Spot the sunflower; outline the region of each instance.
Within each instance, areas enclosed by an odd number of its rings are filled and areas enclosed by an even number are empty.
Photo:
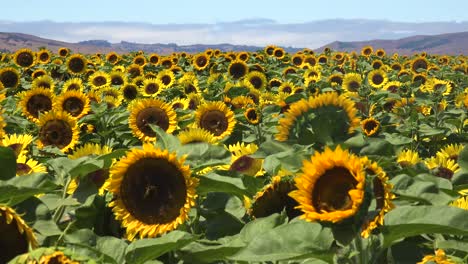
[[[247,74],[244,79],[244,85],[249,88],[260,90],[264,90],[266,88],[267,84],[267,80],[266,75],[258,71],[252,71]]]
[[[121,57],[115,52],[111,52],[106,55],[106,60],[112,64],[114,64],[114,65],[120,61]]]
[[[163,83],[158,79],[154,78],[149,78],[151,79],[146,79],[144,80],[142,85],[140,88],[140,93],[144,95],[145,96],[150,96],[155,97],[159,94],[160,94],[163,89],[165,89],[165,87]]]
[[[411,67],[410,65],[411,70],[415,73],[419,73],[428,69],[428,62],[426,58],[422,57],[418,57],[411,61]]]
[[[250,176],[254,176],[256,177],[264,175],[263,164],[263,159],[249,157],[253,154],[258,150],[258,146],[254,143],[246,144],[244,142],[238,143],[228,146],[228,149],[231,153],[231,161],[230,165],[221,166],[220,169],[234,171]]]
[[[163,85],[163,88],[168,88],[172,86],[175,82],[175,76],[173,72],[171,70],[167,69],[158,73],[157,78]]]
[[[425,85],[427,81],[427,75],[423,73],[419,73],[421,74],[414,74],[411,79],[413,83],[419,82],[421,85]]]
[[[46,167],[35,160],[27,158],[25,155],[19,155],[16,160],[16,176],[20,176],[29,174],[34,173],[42,172],[46,173],[47,171]]]
[[[53,108],[55,95],[53,93],[50,89],[40,87],[36,88],[21,93],[21,98],[19,102],[19,106],[20,106],[22,110],[22,114],[30,120],[34,122],[38,121],[40,111],[41,112],[45,112],[49,111]]]
[[[217,140],[214,138],[213,134],[206,130],[201,128],[189,128],[185,130],[180,132],[177,136],[180,141],[182,145],[194,143],[205,142],[211,144],[216,144]]]
[[[18,255],[28,252],[29,247],[35,248],[39,245],[33,231],[15,210],[5,205],[0,205],[0,230],[2,235],[0,237],[0,252],[3,252],[0,255],[0,263],[6,263]]]
[[[255,125],[259,123],[261,118],[260,114],[257,110],[256,108],[249,108],[245,110],[244,115],[244,116],[249,123]]]
[[[278,87],[282,84],[282,80],[280,79],[275,77],[275,78],[270,79],[268,82],[268,86],[270,89],[271,90],[273,88]]]
[[[467,210],[468,210],[468,196],[463,196],[465,197],[461,197],[454,201],[449,204],[451,206],[457,207],[460,208]]]
[[[9,67],[5,67],[7,68],[1,68],[0,71],[0,81],[6,89],[7,88],[15,88],[19,85],[20,81],[20,73],[15,68]]]
[[[195,69],[201,71],[205,69],[209,66],[210,57],[207,54],[203,53],[199,53],[193,57],[193,59],[192,63]]]
[[[400,152],[399,152],[397,156],[397,162],[400,166],[404,167],[413,166],[417,164],[417,163],[421,161],[420,157],[418,152],[410,150],[404,150]]]
[[[451,159],[446,156],[440,155],[436,155],[436,156],[426,159],[424,162],[428,168],[429,169],[433,171],[436,176],[447,179],[451,180],[454,174],[460,170],[460,168],[457,162],[457,161]]]
[[[277,46],[271,45],[269,45],[265,47],[264,50],[265,53],[270,56],[273,56],[273,53],[276,47]]]
[[[138,55],[133,58],[133,63],[138,65],[140,66],[144,66],[146,63],[147,62],[145,56],[143,55]]]
[[[435,255],[427,255],[419,262],[416,264],[429,264],[433,263],[438,264],[457,264],[448,257],[443,249],[438,249],[435,251]]]
[[[86,71],[87,61],[85,57],[83,55],[79,54],[74,54],[70,56],[69,56],[66,63],[68,71],[71,74],[76,75],[84,73]]]
[[[336,223],[353,216],[357,213],[364,199],[365,177],[365,169],[360,158],[352,154],[338,146],[334,151],[326,147],[323,153],[315,152],[310,161],[306,159],[303,163],[302,172],[295,180],[297,190],[288,194],[300,204],[296,208],[301,209],[304,214],[300,216],[307,221],[324,221]]]
[[[382,89],[389,92],[393,93],[397,93],[402,85],[401,82],[397,81],[390,81],[392,82],[387,82],[383,87]]]
[[[38,77],[33,80],[31,85],[31,89],[38,88],[40,87],[49,89],[52,91],[54,91],[55,87],[55,83],[52,77],[48,75],[45,75]]]
[[[197,127],[202,128],[208,131],[213,134],[216,140],[219,140],[231,134],[234,128],[236,121],[234,114],[223,102],[216,101],[214,102],[208,102],[203,104],[198,107],[195,113],[195,123]]]
[[[385,50],[381,49],[377,49],[375,53],[376,55],[376,56],[380,57],[384,57],[386,54]]]
[[[286,53],[283,48],[279,47],[276,47],[273,52],[273,56],[280,60],[284,58],[286,54]]]
[[[50,51],[46,49],[41,49],[41,50],[37,52],[36,57],[37,62],[41,64],[48,64],[50,62],[52,55]]]
[[[373,70],[369,72],[367,76],[368,82],[371,86],[377,89],[381,88],[385,85],[388,80],[387,74],[381,69],[377,69],[379,70]]]
[[[325,55],[323,54],[319,56],[318,59],[318,63],[323,64],[327,64],[328,62],[328,57]]]
[[[248,68],[247,64],[243,61],[239,60],[235,60],[231,62],[228,67],[228,74],[234,79],[239,79],[245,76],[248,72]]]
[[[38,142],[37,144],[39,148],[42,148],[50,145],[58,147],[61,151],[65,152],[69,149],[72,149],[78,141],[79,136],[79,132],[77,124],[76,119],[69,115],[68,113],[60,111],[50,111],[42,115],[41,115],[38,121],[39,129],[38,138]]]
[[[47,75],[47,71],[41,68],[37,68],[39,69],[34,70],[31,74],[32,79],[34,79],[41,76]]]
[[[292,219],[302,214],[300,210],[294,208],[299,205],[297,201],[288,196],[288,193],[297,189],[290,174],[285,172],[280,171],[280,173],[272,178],[269,184],[265,185],[262,189],[256,193],[252,200],[248,202],[247,210],[247,214],[254,218],[266,217],[275,213],[281,213],[284,209],[289,219]]]
[[[82,92],[84,91],[84,87],[83,82],[81,78],[70,78],[63,84],[62,91],[66,92],[67,91],[73,90]]]
[[[109,74],[110,82],[110,84],[114,86],[119,86],[123,85],[127,83],[127,76],[123,73],[118,71],[114,71]]]
[[[188,103],[188,109],[194,110],[198,108],[198,106],[204,103],[204,99],[201,94],[196,93],[192,93],[187,95]]]
[[[8,134],[0,140],[0,145],[2,146],[11,148],[14,152],[16,156],[17,157],[21,155],[26,155],[27,153],[27,149],[32,142],[33,140],[33,135],[29,134]]]
[[[156,141],[156,134],[149,125],[152,124],[158,126],[167,133],[171,133],[177,128],[177,116],[174,110],[166,103],[158,99],[147,98],[145,99],[141,99],[134,102],[130,110],[129,125],[132,130],[132,132],[136,137],[145,142],[148,141]]]
[[[297,73],[297,69],[294,67],[289,66],[285,68],[282,71],[282,76],[285,78],[289,77],[289,75],[292,75]]]
[[[115,200],[109,204],[113,211],[117,220],[122,221],[122,225],[126,230],[126,238],[131,241],[137,236],[140,238],[153,237],[173,230],[188,219],[188,213],[191,207],[194,206],[197,195],[195,189],[198,184],[198,179],[191,177],[190,167],[184,164],[184,158],[178,159],[176,155],[165,150],[156,149],[152,145],[144,144],[142,149],[131,149],[122,159],[112,166],[106,185],[109,191],[114,194]]]
[[[371,54],[372,56],[373,50],[372,46],[366,46],[361,49],[361,54],[362,56],[369,57]]]
[[[291,94],[295,87],[294,83],[290,81],[285,81],[279,86],[278,91],[280,93]]]
[[[313,77],[320,81],[322,73],[322,68],[320,66],[316,66],[308,69],[304,72],[303,77],[305,79]]]
[[[255,103],[251,98],[247,96],[241,95],[242,96],[237,96],[228,102],[234,109],[242,109],[247,107],[251,107],[255,105]],[[226,99],[228,99],[226,96],[225,101],[227,103]]]
[[[307,100],[303,99],[292,104],[286,113],[284,118],[279,120],[278,131],[274,138],[279,141],[285,141],[289,138],[295,123],[298,119],[300,117],[311,110],[329,106],[334,106],[343,109],[347,117],[347,130],[348,134],[352,134],[357,126],[359,126],[360,120],[356,115],[357,111],[354,105],[354,102],[342,95],[338,95],[335,91],[330,93],[326,93],[313,97],[311,97]]]
[[[13,59],[16,65],[17,65],[24,68],[28,68],[32,67],[35,63],[35,54],[30,49],[24,48],[16,51],[14,55],[14,59]]]
[[[378,131],[380,127],[380,122],[375,119],[371,117],[369,117],[361,122],[361,127],[364,133],[369,137],[376,134]]]
[[[172,59],[169,57],[164,57],[166,58],[162,58],[160,64],[161,65],[165,68],[168,69],[170,69],[173,65]]]
[[[131,101],[137,98],[139,93],[139,89],[137,85],[133,83],[128,83],[121,87],[121,91],[120,91],[123,97],[126,101]]]
[[[110,86],[111,82],[109,74],[108,74],[105,72],[101,71],[97,71],[88,77],[88,84],[94,89],[98,89],[103,87]]]
[[[77,264],[82,263],[84,262],[79,262],[74,260],[61,251],[56,251],[59,250],[55,248],[53,252],[49,252],[49,250],[45,251],[41,256],[39,260],[40,261],[34,260],[28,260],[27,264]]]
[[[193,79],[189,80],[186,80],[180,83],[181,86],[183,90],[184,94],[189,95],[187,94],[196,93],[200,93],[200,91],[198,79]]]
[[[242,61],[247,62],[247,61],[249,58],[249,53],[245,51],[241,51],[243,52],[239,52],[237,55],[237,59]]]
[[[189,104],[189,100],[186,98],[178,98],[170,101],[171,106],[174,110],[179,109],[188,109]]]
[[[158,54],[154,53],[153,53],[149,55],[149,60],[148,58],[149,63],[151,63],[153,65],[158,65],[160,61],[160,56]]]
[[[440,94],[446,96],[450,94],[452,90],[452,86],[450,82],[449,81],[441,80],[436,78],[432,78],[428,80],[420,87],[420,91],[426,92]]]
[[[360,87],[361,87],[362,81],[361,75],[357,73],[348,73],[343,76],[342,86],[343,90],[349,93],[356,93],[358,92]]]
[[[69,49],[65,47],[62,47],[58,49],[58,53],[60,57],[67,57],[70,52],[70,50]]]
[[[6,125],[6,123],[3,118],[2,114],[2,110],[0,108],[0,139],[4,137],[5,133],[4,129]]]
[[[294,54],[291,58],[291,63],[297,67],[299,67],[304,63],[305,55],[303,54]]]
[[[367,219],[362,228],[361,237],[367,238],[372,231],[379,225],[382,226],[383,224],[385,214],[391,210],[395,207],[392,201],[396,196],[391,192],[393,185],[388,182],[388,177],[383,169],[375,162],[373,162],[366,157],[361,158],[362,163],[365,167],[368,174],[375,175],[374,179],[373,177],[372,187],[375,200],[375,210],[369,215],[371,219]]]
[[[465,146],[462,144],[458,144],[454,143],[456,144],[450,144],[445,146],[435,154],[437,155],[446,156],[446,157],[455,161],[458,161],[458,158],[460,153],[464,148]]]
[[[130,78],[135,78],[143,75],[144,71],[142,66],[135,64],[131,64],[126,68],[126,72],[129,74]]]
[[[88,97],[83,92],[74,90],[70,90],[61,94],[56,100],[55,105],[58,111],[62,111],[66,112],[75,118],[79,119],[85,115],[90,111],[90,101]]]
[[[95,155],[97,156],[104,155],[108,154],[112,152],[112,148],[105,145],[102,146],[98,144],[91,143],[87,143],[83,146],[75,149],[72,154],[68,155],[68,159],[77,159],[82,157]],[[98,194],[103,195],[104,193],[104,182],[108,179],[109,175],[109,169],[100,169],[86,175],[85,177],[95,184],[98,189]],[[73,194],[78,187],[80,178],[76,176],[70,183],[67,190],[67,194]]]

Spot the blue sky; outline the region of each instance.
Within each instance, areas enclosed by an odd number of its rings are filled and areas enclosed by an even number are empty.
[[[361,1],[343,0],[321,1],[311,0],[271,0],[267,1],[245,0],[224,1],[220,0],[165,0],[161,1],[153,0],[76,0],[72,1],[60,0],[9,0],[2,5],[2,15],[0,20],[25,21],[50,20],[60,22],[109,21],[142,22],[157,24],[178,23],[206,23],[227,22],[245,19],[258,18],[266,18],[274,20],[280,23],[296,23],[326,19],[343,18],[355,18],[378,19],[407,22],[452,21],[468,21],[468,1],[460,0],[393,0],[389,1],[381,0],[365,0]]]

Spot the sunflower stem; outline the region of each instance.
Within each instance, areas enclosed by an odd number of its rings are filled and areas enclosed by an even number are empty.
[[[260,145],[263,141],[262,131],[261,130],[260,123],[255,125],[256,129],[256,130],[258,145]]]
[[[58,247],[60,243],[63,239],[63,238],[66,234],[70,228],[72,226],[73,222],[69,222],[67,226],[62,233],[61,233],[54,246],[57,247]]]
[[[358,253],[359,259],[357,259],[357,263],[364,264],[368,263],[367,258],[367,252],[363,246],[362,239],[362,237],[358,234],[354,240],[355,248],[359,253],[359,255]],[[357,258],[357,256],[355,257]]]
[[[54,222],[58,223],[62,217],[65,210],[65,206],[64,205],[60,205],[54,213],[52,219],[53,217]],[[67,181],[64,187],[62,194],[62,199],[65,199],[66,197],[68,188],[71,182],[71,177],[68,177]]]

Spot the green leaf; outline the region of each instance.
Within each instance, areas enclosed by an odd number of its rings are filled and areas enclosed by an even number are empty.
[[[242,200],[244,195],[249,195],[249,193],[243,182],[241,178],[237,178],[226,176],[224,176],[214,172],[211,172],[206,174],[199,177],[200,181],[197,190],[197,194],[203,195],[212,192],[223,192],[232,194],[237,196]]]
[[[125,255],[125,259],[127,263],[139,264],[156,258],[170,251],[179,249],[196,240],[196,237],[188,233],[176,230],[169,233],[158,238],[137,240],[128,246]]]
[[[331,262],[334,253],[330,249],[334,239],[330,229],[324,228],[319,223],[311,223],[299,220],[300,221],[294,221],[288,224],[279,226],[259,234],[248,243],[248,245],[233,256],[228,259],[239,261],[275,261],[295,259],[304,259],[313,257],[325,260]]]
[[[393,133],[393,134],[386,133],[382,133],[382,135],[384,135],[386,140],[391,144],[394,145],[403,145],[408,144],[412,142],[412,139],[408,137],[402,136],[401,134],[397,134]]]
[[[163,129],[158,126],[153,124],[149,124],[149,125],[153,130],[156,134],[156,139],[155,146],[160,148],[164,150],[165,149],[169,150],[171,152],[178,148],[180,146],[180,142],[177,137],[174,136],[165,132]]]
[[[456,207],[446,206],[401,206],[387,213],[384,220],[383,232],[384,240],[384,247],[389,247],[396,241],[403,238],[424,234],[436,233],[458,235],[468,235],[468,223],[466,220],[468,217],[468,210],[461,209]]]
[[[7,181],[0,181],[0,202],[9,204],[11,206],[19,203],[25,200],[34,195],[39,194],[45,193],[52,190],[56,188],[56,185],[51,182],[49,176],[43,173],[33,173],[35,174],[24,175],[20,177],[15,177]]]
[[[7,147],[0,147],[0,180],[7,180],[12,178],[16,176],[16,157],[14,152],[11,148]]]
[[[468,253],[468,242],[452,240],[436,240],[436,244],[435,246],[436,248],[447,249],[454,249],[458,251],[462,251],[463,252]]]
[[[57,236],[61,234],[62,234],[62,232],[52,220],[38,220],[34,223],[33,227],[36,231],[42,235],[47,237],[52,236]]]
[[[88,157],[82,157],[84,158],[80,158],[81,162],[77,164],[69,171],[70,175],[74,176],[75,177],[83,177],[87,175],[92,172],[96,171],[103,168],[104,166],[104,160],[98,160],[94,158]]]
[[[248,242],[255,238],[255,237],[276,227],[282,225],[286,223],[286,216],[278,214],[273,214],[267,217],[256,219],[246,224],[239,234],[241,239],[246,242]]]
[[[196,171],[207,167],[220,165],[229,164],[231,160],[231,153],[223,147],[219,146],[211,145],[204,142],[184,145],[179,148],[177,153],[180,155],[187,154],[186,162],[191,165],[192,169]]]
[[[466,171],[468,171],[468,145],[465,145],[465,146],[461,152],[460,153],[458,157],[458,163],[460,167]]]
[[[227,260],[227,258],[233,255],[246,245],[237,235],[232,237],[226,237],[222,239],[216,241],[206,240],[197,241],[190,244],[181,249],[182,253],[182,258],[187,260],[187,263],[212,263],[216,261],[223,260]]]
[[[111,258],[116,261],[115,262],[116,264],[120,263],[124,263],[125,253],[126,250],[128,245],[121,239],[120,239],[113,237],[107,236],[105,237],[98,237],[97,240],[96,245],[96,249],[105,255]]]

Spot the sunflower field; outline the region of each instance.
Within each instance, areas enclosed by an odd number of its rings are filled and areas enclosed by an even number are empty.
[[[270,45],[256,52],[226,52],[210,49],[198,54],[174,53],[169,55],[147,54],[141,51],[127,54],[80,54],[63,47],[57,51],[21,49],[0,55],[0,263],[153,263],[443,263],[468,263],[468,57],[420,53],[411,55],[388,54],[383,50],[368,46],[357,52],[346,53],[325,49],[321,54],[306,48],[292,55],[280,47]]]

